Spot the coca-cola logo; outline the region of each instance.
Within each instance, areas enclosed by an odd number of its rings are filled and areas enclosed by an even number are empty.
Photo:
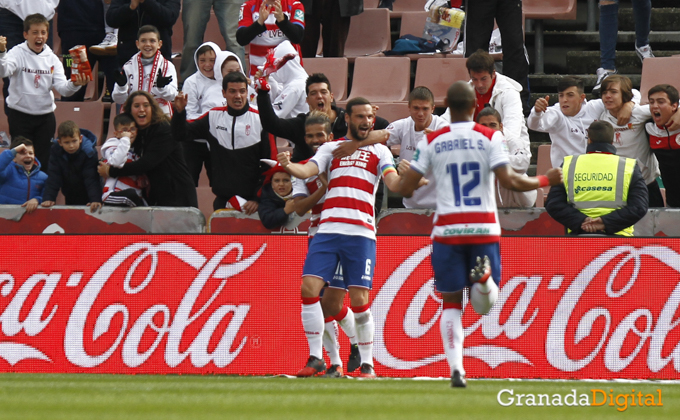
[[[83,288],[72,308],[60,308],[58,304],[48,305],[51,297],[62,280],[60,273],[34,274],[19,286],[13,297],[0,316],[4,337],[13,337],[23,331],[29,337],[38,335],[46,328],[59,310],[70,310],[64,333],[64,352],[67,359],[76,366],[91,368],[106,362],[114,352],[121,351],[123,363],[130,368],[140,366],[152,355],[163,339],[167,339],[164,356],[166,366],[175,367],[189,356],[193,366],[200,367],[212,362],[218,367],[224,367],[236,358],[248,340],[247,335],[233,348],[233,342],[250,309],[250,305],[221,305],[215,308],[187,349],[180,352],[179,346],[186,329],[205,313],[224,288],[228,280],[252,266],[266,249],[266,243],[250,256],[244,257],[242,243],[227,244],[209,259],[183,243],[168,242],[157,245],[141,242],[127,246],[116,253],[98,269]],[[163,304],[153,304],[135,319],[131,319],[129,306],[123,303],[110,304],[97,314],[91,312],[102,290],[124,262],[133,259],[122,284],[121,297],[142,294],[150,283],[168,280],[155,277],[162,254],[167,254],[195,269],[198,273],[185,292],[173,316],[171,308]],[[41,350],[22,343],[4,342],[0,344],[0,357],[12,365],[27,359],[51,360]],[[96,340],[110,330],[115,315],[122,315],[122,324],[112,345],[100,354],[91,354],[85,348],[86,342]],[[3,272],[0,276],[0,293],[4,298],[14,291],[16,282],[11,274]],[[209,344],[217,327],[228,314],[231,318],[215,349],[208,351]],[[196,305],[197,300],[209,280],[220,280],[202,305]],[[153,331],[157,336],[144,352],[139,352],[142,336],[148,331]],[[83,279],[83,273],[71,273],[65,287],[77,287]],[[39,294],[22,320],[20,316],[29,296],[39,290]],[[95,317],[92,336],[86,337],[86,322]],[[235,262],[221,263],[231,252],[236,253]],[[143,275],[143,282],[132,285],[132,279]],[[136,272],[143,265],[149,268],[146,273]]]
[[[502,284],[496,304],[487,316],[478,317],[465,300],[464,330],[467,338],[463,356],[481,361],[492,371],[505,363],[517,370],[520,365],[541,369],[546,364],[560,372],[575,372],[583,369],[599,357],[608,375],[618,373],[630,366],[636,358],[643,358],[649,372],[658,372],[672,362],[674,371],[680,372],[680,345],[677,332],[680,319],[674,316],[680,304],[680,254],[670,248],[656,245],[637,247],[627,245],[611,247],[594,258],[569,281],[564,275],[535,275],[533,271],[544,271],[546,267],[534,267],[525,264],[522,274],[514,275]],[[409,255],[390,275],[376,294],[372,307],[376,324],[374,358],[389,369],[414,370],[445,360],[438,324],[440,314],[439,299],[434,292],[432,273],[417,291],[404,291],[404,286],[416,272],[428,270],[431,246],[424,246]],[[417,346],[420,339],[428,333],[436,335],[440,345],[438,353],[413,359],[395,356],[405,346]],[[673,288],[669,295],[658,289],[653,299],[641,300],[639,296],[661,280],[648,275],[660,271],[661,266],[667,269],[661,279],[671,278]],[[391,339],[400,320],[402,333],[409,341]],[[545,359],[537,359],[537,343],[543,343]],[[386,327],[389,318],[397,316],[390,329]],[[428,310],[428,305],[437,307],[436,311]],[[547,296],[556,304],[551,305]],[[641,354],[647,348],[647,355]]]

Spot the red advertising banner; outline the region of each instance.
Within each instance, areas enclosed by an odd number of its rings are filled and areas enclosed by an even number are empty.
[[[13,251],[0,263],[0,371],[35,372],[246,374],[294,374],[306,362],[308,351],[300,320],[299,278],[306,251],[306,237],[301,235],[51,236],[2,236],[2,247]],[[680,239],[560,238],[502,238],[503,275],[499,298],[490,314],[480,318],[467,304],[463,319],[466,334],[464,360],[468,377],[565,378],[680,378]],[[449,376],[438,328],[440,301],[433,291],[428,237],[379,237],[372,307],[375,324],[374,353],[376,373],[381,376]],[[346,361],[349,345],[343,336],[341,355]]]

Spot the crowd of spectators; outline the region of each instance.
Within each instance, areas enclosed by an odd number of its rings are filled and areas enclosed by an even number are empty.
[[[16,9],[0,7],[0,76],[6,77],[5,96],[12,146],[0,157],[0,204],[23,204],[29,209],[53,206],[60,190],[67,205],[87,205],[94,212],[103,205],[198,206],[196,191],[204,164],[215,196],[213,209],[233,208],[249,215],[259,211],[266,226],[283,226],[295,213],[292,185],[296,181],[282,171],[273,171],[261,160],[276,159],[277,137],[290,141],[293,163],[311,159],[315,149],[304,126],[311,110],[328,116],[332,138],[341,139],[348,133],[345,110],[335,104],[329,78],[319,73],[307,76],[302,60],[316,55],[319,22],[331,22],[339,28],[324,45],[325,56],[341,55],[350,16],[356,13],[354,2],[317,3],[292,0],[204,1],[156,0],[65,0],[48,2],[24,2]],[[669,85],[656,85],[649,93],[649,105],[639,106],[640,96],[627,77],[619,75],[603,60],[606,76],[597,79],[602,98],[586,102],[583,80],[566,76],[558,85],[559,103],[549,107],[548,98],[538,99],[525,120],[528,93],[523,43],[516,52],[506,47],[505,75],[496,70],[494,59],[484,48],[490,24],[481,18],[492,14],[477,10],[467,2],[468,22],[476,23],[465,32],[467,70],[477,98],[475,118],[479,123],[504,133],[512,168],[525,177],[531,157],[528,129],[550,133],[552,167],[560,167],[566,157],[587,153],[587,127],[596,119],[612,124],[616,154],[636,160],[647,188],[650,208],[665,206],[657,178],[662,177],[668,206],[680,207],[680,177],[675,160],[680,149],[680,119],[677,90]],[[427,87],[415,87],[408,98],[409,117],[391,122],[380,117],[380,108],[371,131],[362,141],[347,142],[333,152],[336,158],[352,155],[361,147],[379,143],[400,147],[400,158],[408,164],[420,140],[449,124],[448,107],[441,116],[435,114],[434,95]],[[116,105],[111,113],[115,128],[106,142],[72,121],[56,121],[53,89],[61,93],[61,100],[83,100],[88,79],[84,75],[71,76],[69,49],[77,44],[89,47],[88,60],[105,74],[106,87]],[[516,193],[497,185],[498,207],[532,207],[536,200],[536,192]],[[509,48],[517,31],[517,15],[503,12],[506,2],[499,0],[495,16]],[[179,73],[172,63],[172,30],[183,6],[184,42]],[[434,208],[435,187],[433,182],[402,203],[405,208]],[[211,7],[215,11],[227,49],[223,51],[215,40],[202,40]],[[63,56],[59,57],[50,50],[52,27],[49,21],[57,11]],[[652,55],[643,33],[649,29],[639,18],[638,53],[641,59]],[[611,2],[600,1],[606,20]],[[250,45],[249,63],[244,59],[242,46]],[[237,3],[241,10],[237,23],[233,11]]]

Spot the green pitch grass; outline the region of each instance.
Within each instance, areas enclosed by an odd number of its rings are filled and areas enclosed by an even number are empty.
[[[0,419],[259,419],[457,419],[524,419],[677,419],[680,412],[680,385],[653,383],[510,381],[470,381],[467,389],[451,389],[447,380],[406,380],[300,379],[220,376],[126,376],[122,375],[0,374]],[[647,407],[629,407],[622,413],[612,406],[588,407],[536,407],[518,406],[502,407],[497,400],[497,394],[504,389],[513,389],[515,394],[560,394],[564,397],[575,389],[577,394],[588,394],[592,403],[592,389],[600,389],[613,395],[629,393],[657,394],[661,389],[663,406]]]

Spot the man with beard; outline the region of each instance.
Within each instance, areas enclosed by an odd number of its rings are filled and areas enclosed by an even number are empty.
[[[311,243],[303,270],[302,298],[317,298],[327,279],[333,279],[339,261],[342,267],[343,280],[341,284],[332,283],[325,291],[324,298],[328,303],[328,316],[335,316],[339,314],[345,294],[349,290],[351,306],[354,316],[361,362],[359,377],[375,378],[372,354],[374,327],[369,298],[375,264],[376,241],[373,203],[380,176],[390,190],[396,191],[399,185],[400,177],[395,170],[391,153],[386,146],[379,144],[363,146],[349,156],[340,159],[333,157],[333,151],[343,143],[363,141],[369,137],[375,117],[372,106],[367,99],[359,97],[348,101],[345,119],[349,129],[346,137],[322,145],[312,159],[305,164],[291,163],[289,152],[279,153],[277,157],[281,165],[294,176],[304,179],[320,173],[328,172],[328,188],[317,233]],[[311,303],[302,307],[302,322],[310,349],[310,355],[307,366],[319,372],[325,367],[322,359],[322,339],[324,327],[324,314],[319,302]]]
[[[293,152],[292,161],[297,162],[310,158],[315,153],[305,140],[305,121],[309,113],[301,113],[293,118],[279,118],[274,111],[267,90],[259,88],[257,98],[257,105],[262,125],[265,130],[275,136],[287,139],[296,144]],[[332,133],[335,139],[340,139],[347,134],[347,123],[345,117],[345,110],[334,105],[330,81],[323,73],[314,73],[307,78],[305,89],[307,96],[307,102],[310,111],[316,110],[324,112],[329,118],[331,122]],[[346,142],[334,152],[334,156],[339,158],[351,155],[361,146],[387,141],[388,133],[384,130],[389,125],[388,121],[376,116],[373,129],[366,140],[359,142]]]

